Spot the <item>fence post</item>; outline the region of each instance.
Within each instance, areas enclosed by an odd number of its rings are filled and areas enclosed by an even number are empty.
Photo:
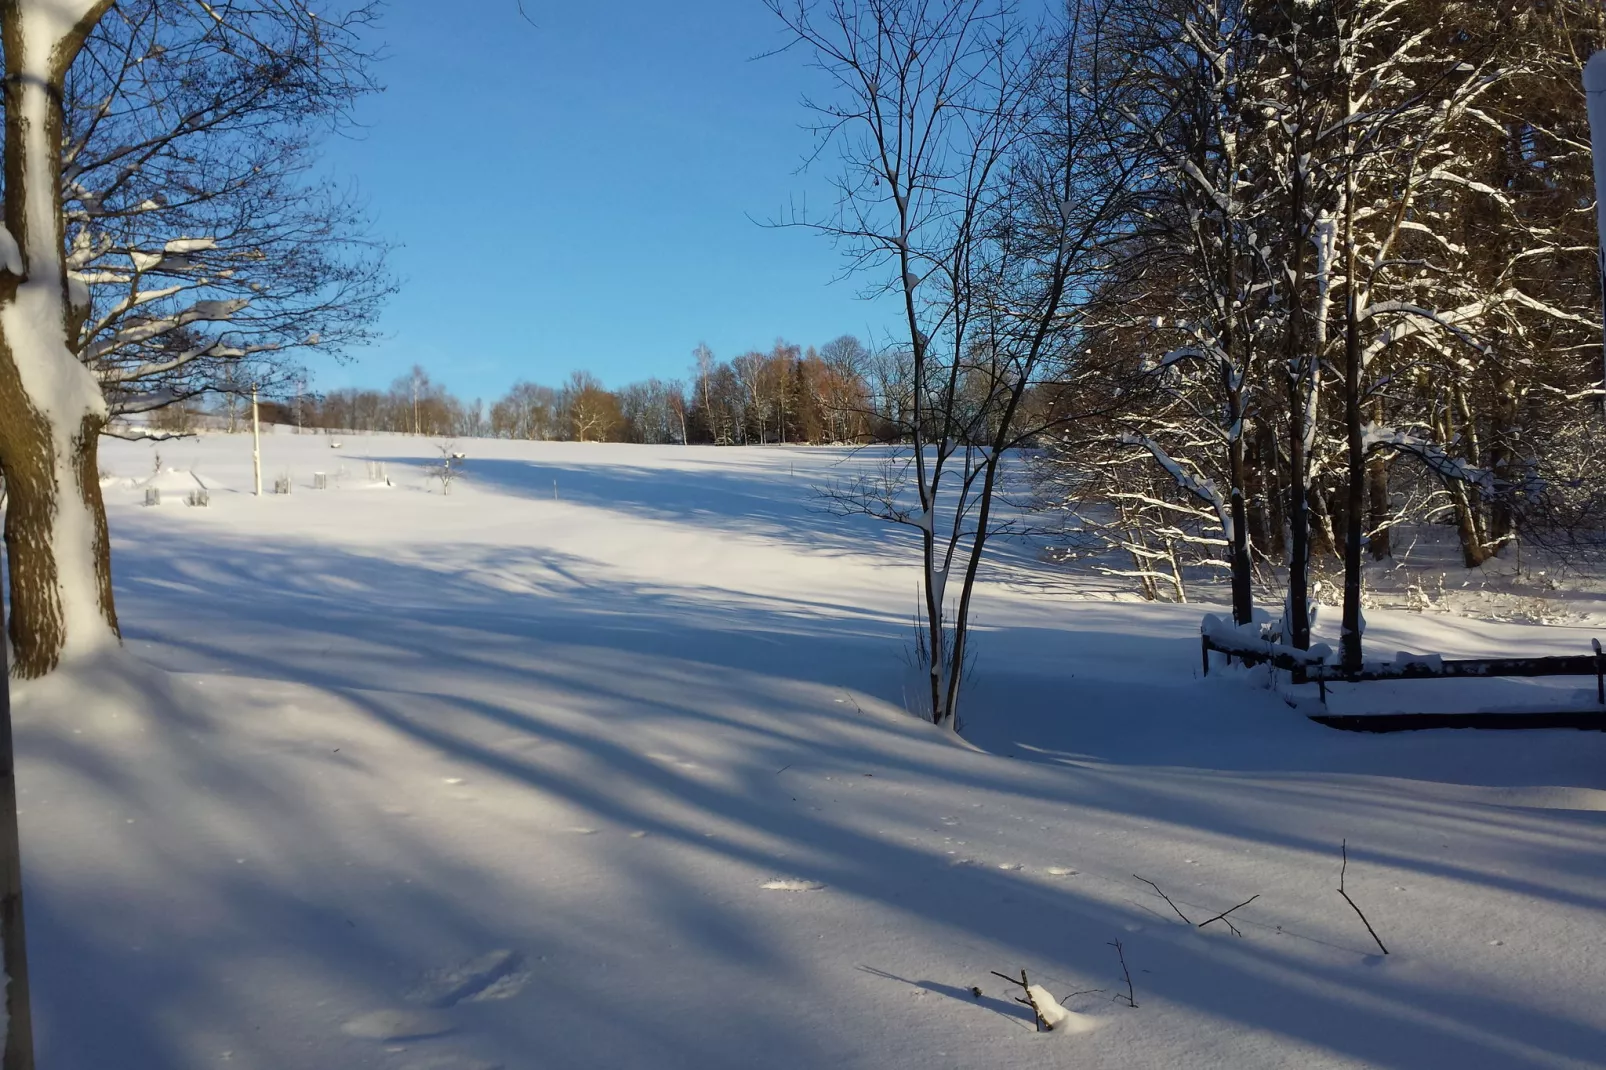
[[[1597,703],[1606,707],[1606,658],[1603,659],[1602,646],[1598,638],[1592,638],[1591,642],[1594,654],[1597,679]]]

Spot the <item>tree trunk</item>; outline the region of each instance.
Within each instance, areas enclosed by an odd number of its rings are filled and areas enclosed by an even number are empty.
[[[1368,548],[1373,558],[1378,561],[1392,556],[1392,544],[1390,526],[1392,512],[1389,474],[1391,458],[1385,451],[1377,451],[1367,461],[1368,518]],[[1375,404],[1373,419],[1379,425],[1383,424],[1382,402],[1380,398]]]
[[[1265,558],[1274,562],[1284,559],[1288,550],[1287,542],[1286,489],[1283,485],[1281,465],[1275,427],[1269,419],[1264,426],[1260,438],[1260,469],[1262,473],[1261,503],[1264,533],[1257,532],[1257,548]]]
[[[1311,533],[1311,555],[1319,553],[1327,557],[1339,557],[1339,546],[1331,514],[1327,507],[1327,495],[1321,488],[1312,488],[1307,492],[1306,501],[1308,510],[1307,515],[1313,522],[1310,527]]]
[[[1284,634],[1288,643],[1298,649],[1310,648],[1309,573],[1310,556],[1309,491],[1309,464],[1306,421],[1318,368],[1315,354],[1306,352],[1304,294],[1308,234],[1305,228],[1305,186],[1299,136],[1304,127],[1302,96],[1290,159],[1292,235],[1289,244],[1295,258],[1288,314],[1284,369],[1289,421],[1289,485],[1287,491],[1288,566],[1289,570],[1287,597],[1284,613]],[[1295,62],[1296,77],[1303,83],[1303,69]]]
[[[1344,368],[1345,379],[1344,402],[1347,454],[1347,478],[1345,500],[1344,584],[1341,632],[1341,661],[1346,670],[1357,671],[1362,667],[1362,538],[1365,480],[1365,462],[1361,420],[1361,361],[1359,331],[1360,287],[1355,220],[1356,187],[1353,136],[1345,132],[1345,179],[1344,226],[1346,304],[1345,313]],[[1348,113],[1353,114],[1353,102],[1349,102]]]
[[[6,980],[4,1001],[5,1037],[3,1070],[33,1070],[34,1062],[31,1014],[31,993],[26,951],[22,877],[9,680],[4,645],[0,643],[0,946],[3,950],[3,967]],[[4,621],[4,606],[0,603],[0,622]]]
[[[108,412],[98,384],[69,346],[86,310],[72,308],[68,302],[59,161],[62,132],[61,87],[67,70],[91,28],[110,5],[110,0],[0,0],[7,76],[5,90],[5,226],[13,240],[0,249],[0,465],[10,494],[4,533],[9,553],[12,605],[10,625],[18,676],[38,677],[54,669],[64,656],[90,652],[120,642],[111,586],[107,525],[98,482],[97,446]]]
[[[1452,498],[1456,519],[1458,536],[1462,551],[1465,568],[1476,568],[1486,562],[1488,556],[1485,543],[1478,522],[1476,507],[1466,484],[1458,480],[1448,480],[1447,484]]]
[[[1223,366],[1222,376],[1228,381],[1229,420],[1233,429],[1229,442],[1230,511],[1233,528],[1229,547],[1234,621],[1239,626],[1253,621],[1253,563],[1245,497],[1247,470],[1243,437],[1244,409],[1240,381],[1235,387],[1230,381],[1239,378],[1230,367]]]
[[[1511,445],[1516,434],[1517,400],[1514,383],[1503,378],[1496,386],[1496,399],[1493,409],[1493,419],[1489,437],[1490,468],[1501,491],[1491,505],[1488,535],[1493,551],[1498,554],[1516,535],[1516,516],[1511,504],[1512,488],[1519,483],[1515,451]]]

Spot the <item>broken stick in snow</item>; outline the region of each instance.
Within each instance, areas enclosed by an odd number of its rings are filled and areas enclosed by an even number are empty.
[[[1342,859],[1340,885],[1338,892],[1355,911],[1360,918],[1382,953],[1387,956],[1389,953],[1362,911],[1348,895],[1345,889],[1345,876],[1347,869],[1347,839],[1341,842]]]
[[[1241,937],[1242,933],[1233,923],[1228,916],[1235,911],[1251,903],[1260,897],[1258,893],[1249,899],[1198,925],[1201,929],[1211,923],[1217,921],[1223,921],[1235,935]]]
[[[1182,920],[1187,924],[1192,925],[1191,921],[1184,915],[1173,901],[1154,882],[1133,873],[1133,878],[1152,887],[1160,897],[1165,900],[1177,915]]]
[[[1047,1020],[1032,993],[1032,987],[1029,982],[1026,971],[1022,968],[1019,979],[994,971],[989,972],[1019,987],[1026,993],[1024,997],[1016,997],[1016,1002],[1026,1005],[1033,1011],[1036,1027],[1039,1032],[1052,1030],[1052,1025]]]
[[[1136,1009],[1133,985],[1129,969],[1124,957],[1124,949],[1121,940],[1117,939],[1109,944],[1117,950],[1119,961],[1123,968],[1124,977],[1128,990],[1127,997],[1130,1008]]]

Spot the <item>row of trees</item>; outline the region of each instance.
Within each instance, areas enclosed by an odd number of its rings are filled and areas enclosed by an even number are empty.
[[[811,444],[861,442],[896,436],[896,425],[875,406],[878,398],[899,396],[879,385],[878,374],[898,362],[874,357],[858,339],[845,335],[816,350],[778,341],[769,352],[752,351],[722,363],[705,344],[696,348],[690,376],[685,380],[646,379],[610,391],[590,372],[576,371],[559,387],[521,381],[488,407],[481,399],[464,402],[420,367],[395,380],[388,390],[347,388],[316,395],[293,393],[267,403],[264,416],[271,421],[332,430],[525,439],[731,445],[786,443]],[[197,406],[172,406],[153,420],[160,429],[182,431],[196,427]],[[219,393],[213,406],[231,430],[241,428],[242,397],[237,390]]]
[[[1308,647],[1312,556],[1331,555],[1344,562],[1343,660],[1360,663],[1362,557],[1391,554],[1391,530],[1403,522],[1444,521],[1454,527],[1466,565],[1476,566],[1520,537],[1539,540],[1600,530],[1600,318],[1592,166],[1579,66],[1602,41],[1602,8],[1592,3],[1490,5],[1452,0],[1141,0],[1112,9],[1101,30],[1107,61],[1120,64],[1121,139],[1149,159],[1108,269],[1088,295],[1086,341],[1120,357],[1116,367],[1140,384],[1144,405],[1115,412],[1097,428],[1063,434],[1052,477],[1067,499],[1105,503],[1101,533],[1129,554],[1140,581],[1181,590],[1180,562],[1215,559],[1228,568],[1237,620],[1251,619],[1253,572],[1264,565],[1286,565],[1285,640]]]
[[[1591,0],[1490,4],[1476,0],[1071,0],[1041,25],[985,0],[770,0],[770,6],[832,88],[807,100],[823,144],[841,164],[833,212],[782,221],[820,231],[846,251],[852,270],[901,302],[905,320],[886,349],[898,356],[898,437],[917,447],[880,477],[837,489],[838,506],[920,529],[924,571],[922,617],[933,720],[954,724],[972,585],[986,542],[1002,529],[993,501],[1002,456],[1023,443],[1044,445],[1037,472],[1042,498],[1102,551],[1121,550],[1148,593],[1181,592],[1189,565],[1213,564],[1230,576],[1234,620],[1253,623],[1258,577],[1281,583],[1282,637],[1291,648],[1310,647],[1312,561],[1329,554],[1344,565],[1342,661],[1360,664],[1363,556],[1391,553],[1390,532],[1403,522],[1442,522],[1454,529],[1469,567],[1521,539],[1598,537],[1602,530],[1600,296],[1582,60],[1606,40],[1601,6]]]

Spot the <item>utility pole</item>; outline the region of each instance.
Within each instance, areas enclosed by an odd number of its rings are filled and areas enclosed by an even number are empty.
[[[252,423],[253,445],[254,492],[259,498],[262,493],[261,460],[260,449],[260,428],[257,384],[252,382]]]
[[[414,432],[415,436],[422,434],[418,400],[419,380],[419,370],[416,366],[413,372],[411,384],[412,392],[412,403],[414,419]]]
[[[0,641],[0,942],[3,946],[3,969],[8,982],[4,987],[4,1013],[6,1024],[2,1070],[33,1070],[34,1063],[29,976],[26,952],[14,749],[11,717],[7,645]],[[0,604],[0,631],[4,630],[4,607]]]

